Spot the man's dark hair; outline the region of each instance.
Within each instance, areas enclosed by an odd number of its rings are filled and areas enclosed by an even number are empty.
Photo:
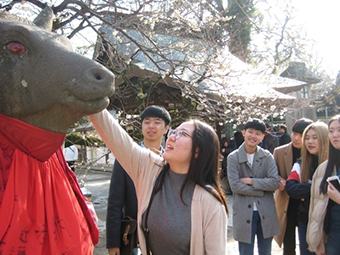
[[[141,113],[140,117],[142,122],[143,122],[144,119],[148,117],[155,117],[163,119],[165,123],[165,127],[166,126],[170,125],[171,121],[171,117],[169,113],[165,108],[160,106],[153,105],[148,107]]]
[[[264,134],[266,129],[266,125],[262,120],[258,119],[253,119],[252,121],[248,121],[245,125],[244,130],[248,129],[249,128],[250,128],[260,131]]]
[[[279,127],[280,129],[284,129],[286,134],[287,132],[287,126],[284,124],[280,124]]]
[[[235,144],[236,145],[236,149],[238,149],[244,141],[244,139],[243,135],[241,131],[235,131],[233,135]]]
[[[309,119],[305,118],[301,118],[297,120],[293,123],[292,130],[294,133],[298,133],[302,135],[303,133],[303,132],[308,125],[313,123],[313,121]]]

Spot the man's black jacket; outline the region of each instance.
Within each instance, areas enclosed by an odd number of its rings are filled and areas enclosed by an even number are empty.
[[[111,177],[111,180],[109,192],[107,213],[106,224],[106,244],[107,248],[120,247],[121,245],[121,219],[126,216],[129,216],[135,219],[137,218],[137,207],[138,209],[135,187],[133,181],[125,171],[117,160],[115,160]]]

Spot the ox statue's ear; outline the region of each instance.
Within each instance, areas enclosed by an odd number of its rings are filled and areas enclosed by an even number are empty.
[[[49,31],[52,31],[53,21],[53,16],[54,18],[53,11],[49,6],[46,6],[34,20],[33,23],[38,26]]]

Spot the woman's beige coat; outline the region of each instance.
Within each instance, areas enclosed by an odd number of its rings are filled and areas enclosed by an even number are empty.
[[[308,245],[308,249],[313,252],[315,252],[317,247],[322,241],[324,221],[327,210],[327,206],[328,204],[329,198],[327,194],[320,193],[320,184],[324,176],[328,161],[326,161],[320,164],[313,176],[311,190],[311,195],[309,213],[309,219],[307,229],[307,233],[306,238]],[[337,169],[334,169],[333,174],[335,175]]]
[[[96,129],[108,147],[131,177],[135,184],[138,201],[138,233],[142,254],[146,254],[146,245],[141,223],[142,215],[146,210],[149,203],[153,187],[156,179],[161,170],[164,163],[161,157],[147,149],[141,147],[131,139],[131,137],[122,129],[118,123],[108,111],[105,110],[97,114],[91,115],[90,118]],[[224,206],[208,192],[200,186],[196,185],[193,196],[191,208],[191,232],[190,255],[208,254],[215,255],[223,255],[227,254],[227,215]]]

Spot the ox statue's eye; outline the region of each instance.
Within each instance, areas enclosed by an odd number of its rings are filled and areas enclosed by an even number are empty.
[[[11,42],[6,45],[8,50],[12,53],[17,55],[21,55],[25,53],[26,51],[26,50],[25,46],[18,42]]]

